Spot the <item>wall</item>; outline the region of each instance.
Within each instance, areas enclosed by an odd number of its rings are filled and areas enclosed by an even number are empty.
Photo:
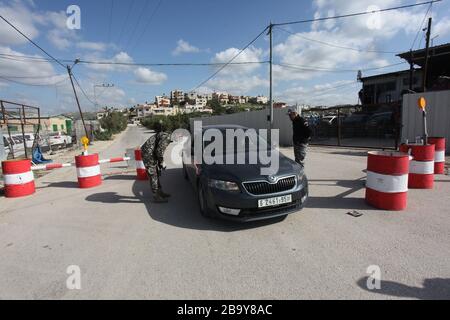
[[[423,122],[422,113],[417,104],[419,97],[424,96],[427,101],[427,123],[429,136],[434,136],[445,137],[447,140],[447,153],[450,153],[450,90],[443,91],[438,91],[419,94],[412,94],[404,95],[402,118],[402,122],[404,126],[402,132],[402,142],[404,142],[408,139],[410,141],[414,141],[416,136],[423,136]]]
[[[268,127],[267,119],[268,111],[266,110],[256,111],[244,112],[227,115],[214,116],[191,119],[191,130],[193,130],[193,120],[201,120],[203,126],[210,125],[221,125],[228,124],[239,125],[250,128],[259,129],[267,129]],[[288,108],[282,109],[274,109],[274,129],[279,129],[280,146],[292,146],[292,124],[287,114]]]

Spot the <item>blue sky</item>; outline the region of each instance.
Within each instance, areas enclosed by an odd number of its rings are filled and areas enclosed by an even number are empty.
[[[384,8],[411,3],[411,0],[349,1],[341,0],[285,1],[223,1],[203,0],[187,1],[165,0],[106,0],[92,1],[20,0],[0,1],[0,13],[58,59],[150,63],[193,63],[226,62],[261,31],[270,21],[274,23],[357,12],[375,8]],[[360,84],[356,83],[356,70],[383,67],[402,62],[393,52],[409,51],[429,6],[422,7],[369,16],[289,26],[274,29],[274,61],[280,65],[274,67],[275,95],[277,100],[318,105],[331,105],[341,103],[356,103]],[[77,110],[64,69],[57,64],[16,57],[25,55],[39,58],[45,56],[2,21],[0,25],[0,84],[0,98],[41,106],[45,113],[54,114]],[[194,88],[216,70],[212,67],[123,67],[99,65],[76,65],[74,72],[91,101],[95,100],[94,85],[113,82],[114,88],[96,89],[96,98],[100,105],[128,106],[151,100],[156,96],[177,88],[187,91]],[[199,89],[203,92],[216,90],[248,95],[268,94],[268,65],[253,65],[229,66]],[[450,34],[449,1],[434,4],[427,14],[433,16],[433,36],[439,35],[433,42],[439,44],[449,42]],[[235,61],[264,61],[268,59],[268,36],[262,36]],[[66,26],[66,8],[74,3],[81,8],[81,30],[69,30]],[[407,64],[363,72],[364,75],[407,69]],[[80,94],[83,110],[95,110],[94,105]],[[421,31],[413,48],[425,45]]]

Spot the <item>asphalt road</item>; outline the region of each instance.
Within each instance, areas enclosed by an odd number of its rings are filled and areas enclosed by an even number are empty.
[[[205,219],[200,216],[192,187],[182,178],[180,167],[170,163],[161,183],[173,196],[169,204],[152,204],[148,182],[136,182],[134,171],[123,164],[104,165],[103,170],[106,175],[102,186],[88,190],[78,189],[73,167],[56,171],[38,180],[38,189],[35,195],[21,199],[0,199],[0,299],[290,299],[375,299],[408,298],[420,299],[437,298],[450,299],[450,212],[449,207],[450,177],[439,177],[434,191],[411,190],[408,209],[404,212],[394,213],[375,210],[364,204],[365,152],[336,149],[314,148],[309,151],[307,166],[311,195],[307,208],[282,220],[255,223],[243,225]],[[102,158],[123,155],[126,149],[140,145],[148,134],[143,128],[132,127],[102,154]],[[70,290],[66,288],[67,267],[75,264],[81,268],[81,290]],[[381,271],[381,290],[369,291],[366,285],[367,267],[378,265]],[[355,218],[345,214],[352,209],[363,213],[363,217]],[[285,152],[292,157],[291,150]]]

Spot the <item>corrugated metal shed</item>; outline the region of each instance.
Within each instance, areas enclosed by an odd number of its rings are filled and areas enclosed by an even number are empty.
[[[408,139],[410,141],[414,141],[416,136],[423,136],[423,126],[422,113],[418,106],[418,99],[422,96],[426,98],[427,102],[427,121],[429,136],[445,137],[447,140],[447,153],[450,153],[450,90],[446,90],[444,91],[439,91],[415,94],[404,95],[403,100],[402,122],[404,126],[402,132],[402,142],[404,142]]]

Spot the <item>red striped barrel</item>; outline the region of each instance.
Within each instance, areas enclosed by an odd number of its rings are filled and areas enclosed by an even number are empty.
[[[81,188],[90,188],[98,186],[102,184],[101,174],[99,162],[99,158],[98,154],[94,154],[90,155],[81,155],[75,157],[75,162],[78,180],[79,186]]]
[[[434,186],[434,170],[435,148],[433,144],[424,145],[420,144],[404,144],[400,147],[400,151],[408,153],[412,156],[412,160],[410,161],[409,176],[409,180],[408,187],[414,189],[432,189]]]
[[[428,140],[429,143],[435,145],[435,158],[434,173],[437,174],[445,174],[445,159],[446,143],[446,139],[442,137],[430,137]]]
[[[31,169],[31,160],[12,160],[2,162],[2,168],[4,180],[4,191],[5,197],[9,198],[13,198],[24,197],[35,193],[35,186],[34,177],[33,173]]]
[[[368,152],[367,176],[366,191],[366,202],[373,207],[380,209],[394,211],[398,211],[406,209],[407,205],[408,180],[409,162],[409,154],[398,152]]]
[[[136,149],[138,150],[135,150],[135,157],[137,176],[137,180],[142,180],[140,181],[148,180],[148,176],[144,163],[142,159],[142,153],[140,149]]]

